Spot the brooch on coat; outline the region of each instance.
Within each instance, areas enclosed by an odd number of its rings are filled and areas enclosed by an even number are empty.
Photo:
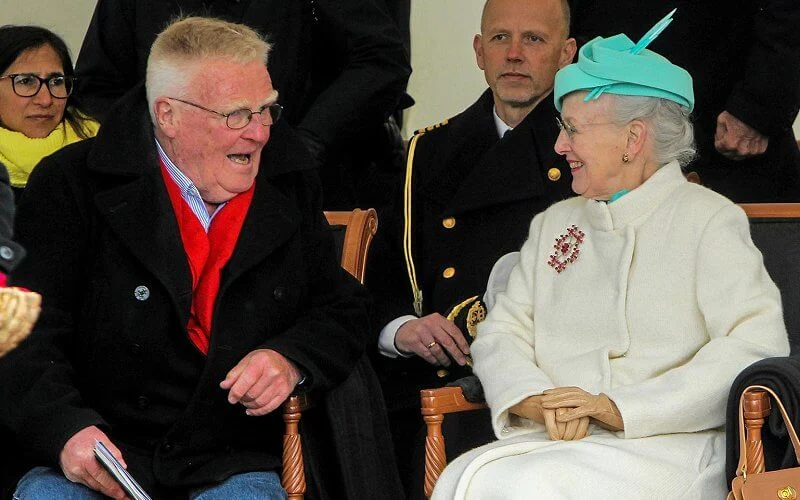
[[[551,254],[548,261],[548,265],[554,268],[560,274],[566,267],[577,259],[580,253],[580,247],[585,237],[585,233],[574,224],[567,228],[567,233],[561,235],[557,238],[554,245],[555,252]]]

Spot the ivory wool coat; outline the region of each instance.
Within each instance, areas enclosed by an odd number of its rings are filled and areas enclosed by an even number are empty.
[[[684,180],[677,162],[663,167],[642,185],[611,204],[577,197],[557,204],[534,218],[517,267],[512,271],[506,292],[500,295],[473,343],[474,370],[482,381],[498,441],[465,454],[445,470],[433,498],[721,498],[727,489],[724,483],[724,432],[725,406],[731,382],[741,370],[758,359],[789,354],[779,292],[764,268],[761,254],[752,243],[745,213],[726,198]],[[616,403],[624,420],[625,430],[615,434],[592,425],[590,437],[570,442],[549,440],[543,425],[509,414],[508,408],[551,387],[577,386],[593,394],[605,393]]]

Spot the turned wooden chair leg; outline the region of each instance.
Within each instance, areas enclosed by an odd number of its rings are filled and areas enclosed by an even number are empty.
[[[437,414],[423,417],[427,427],[425,447],[425,471],[424,492],[427,498],[431,496],[433,489],[441,474],[447,462],[446,457],[444,437],[441,430],[441,426],[444,418],[444,414]]]
[[[302,445],[299,432],[299,421],[301,417],[301,405],[298,396],[291,396],[284,406],[283,418],[286,426],[283,442],[283,458],[282,484],[287,493],[289,500],[303,500],[306,489],[306,484],[302,454]]]
[[[442,424],[445,414],[482,409],[487,407],[485,403],[475,403],[467,401],[460,387],[443,387],[434,389],[425,389],[420,392],[421,413],[426,424],[424,495],[430,497],[437,481],[446,465],[445,439],[442,433]]]
[[[770,413],[771,408],[769,396],[763,391],[750,391],[745,394],[743,415],[746,429],[747,462],[747,469],[749,473],[763,473],[765,470],[764,453],[761,432],[765,419]]]

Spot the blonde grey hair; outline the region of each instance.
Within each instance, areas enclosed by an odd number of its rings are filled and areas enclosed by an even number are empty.
[[[696,148],[693,129],[688,108],[670,100],[656,97],[607,94],[615,99],[609,108],[612,120],[621,126],[635,119],[639,119],[649,124],[653,133],[654,145],[654,154],[660,166],[675,160],[683,167],[689,164],[696,157]]]
[[[146,91],[149,110],[153,118],[155,98],[166,96],[185,97],[188,86],[196,71],[201,70],[201,62],[210,59],[222,59],[241,64],[245,64],[255,61],[262,61],[266,66],[271,46],[262,36],[249,27],[213,18],[195,17],[187,17],[173,22],[157,36],[151,48],[147,63],[146,76]]]

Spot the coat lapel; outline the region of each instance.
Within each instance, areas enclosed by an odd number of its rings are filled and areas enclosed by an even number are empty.
[[[119,240],[134,256],[167,290],[181,320],[181,324],[187,324],[192,295],[191,276],[175,216],[168,199],[159,170],[155,167],[151,169],[157,176],[150,172],[132,182],[97,193],[95,197],[96,205],[100,213]]]
[[[462,113],[452,119],[448,125],[449,129],[445,140],[436,142],[434,147],[441,149],[432,153],[430,165],[432,172],[420,172],[424,179],[419,187],[419,193],[436,204],[448,206],[466,178],[485,154],[498,140],[497,130],[492,115],[493,103],[491,91],[487,90],[477,101]]]
[[[256,189],[238,241],[233,254],[227,265],[220,284],[220,296],[224,293],[228,285],[235,280],[245,272],[264,260],[272,253],[279,248],[296,232],[300,222],[300,214],[294,207],[292,202],[283,194],[266,178],[259,177],[256,182]]]
[[[139,86],[122,98],[101,128],[88,161],[95,205],[113,233],[132,254],[167,290],[182,324],[187,324],[191,301],[191,274],[181,240],[178,225],[167,194],[154,145],[153,126],[147,112],[143,86]]]
[[[549,97],[538,105],[517,127],[495,143],[477,163],[475,167],[464,180],[446,208],[447,214],[456,214],[489,206],[546,196],[555,199],[561,199],[571,195],[567,164],[553,149],[557,135],[554,117],[556,112]],[[555,181],[548,179],[548,172],[553,168],[559,168],[560,178]]]

